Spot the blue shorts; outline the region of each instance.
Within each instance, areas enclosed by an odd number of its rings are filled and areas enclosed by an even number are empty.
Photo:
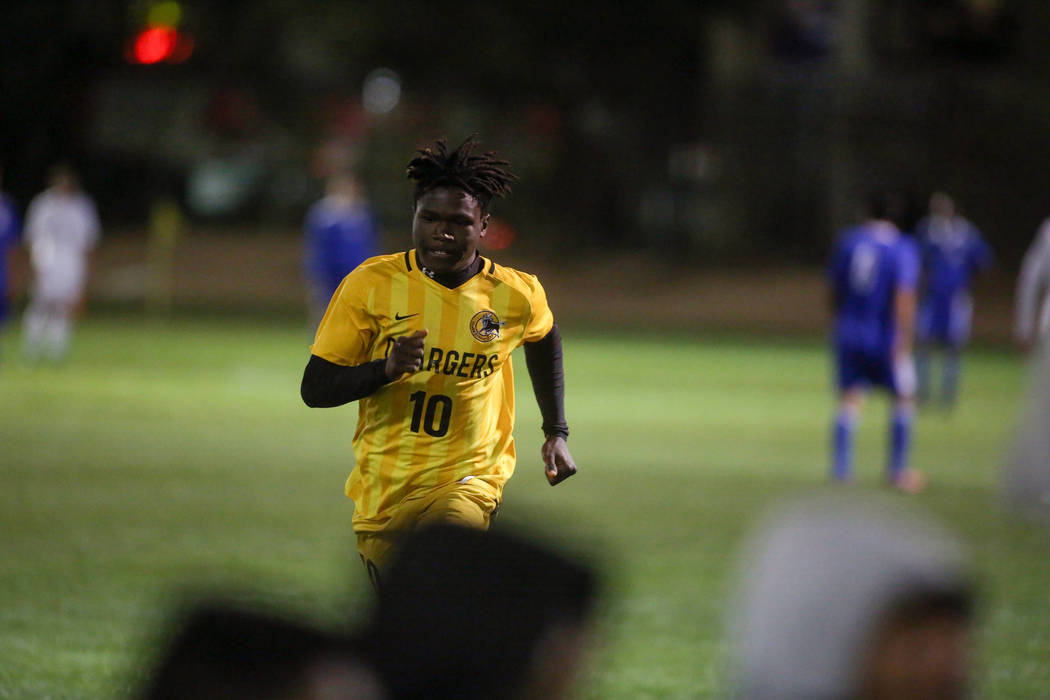
[[[953,346],[960,346],[968,340],[970,334],[972,314],[972,302],[970,296],[964,293],[958,293],[953,295],[933,295],[925,297],[920,305],[917,323],[917,338],[922,343],[931,343],[935,342]]]
[[[840,391],[859,388],[884,387],[895,397],[904,394],[911,394],[914,390],[913,370],[910,374],[906,368],[896,367],[891,352],[883,351],[875,352],[865,349],[852,348],[836,345],[835,351],[838,387]]]

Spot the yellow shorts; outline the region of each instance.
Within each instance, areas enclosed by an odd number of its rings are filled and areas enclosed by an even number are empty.
[[[400,504],[382,530],[357,532],[357,547],[374,583],[379,570],[387,565],[401,537],[414,530],[438,523],[449,523],[471,528],[487,530],[499,506],[498,492],[495,487],[475,477],[465,482],[457,481],[420,494],[411,496]]]

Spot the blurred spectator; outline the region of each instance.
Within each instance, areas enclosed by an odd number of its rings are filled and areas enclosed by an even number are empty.
[[[75,313],[82,302],[87,277],[89,252],[97,243],[100,225],[93,200],[80,190],[77,173],[69,165],[61,164],[51,170],[49,188],[35,197],[28,207],[25,229],[25,242],[29,249],[33,276],[29,303],[24,316],[23,350],[27,359],[34,361],[44,356],[54,361],[63,360],[69,351]]]
[[[0,324],[4,323],[8,314],[8,282],[7,277],[8,269],[7,252],[17,243],[21,228],[21,220],[17,207],[14,202],[2,189],[2,169],[0,169]]]
[[[144,685],[134,697],[140,700],[380,700],[387,697],[376,676],[364,663],[350,640],[318,630],[304,624],[268,614],[219,603],[197,603],[180,616]]]
[[[568,696],[589,647],[589,624],[596,593],[596,576],[590,568],[518,536],[438,523],[410,534],[385,575],[374,614],[364,636],[365,646],[395,698],[461,699],[502,698],[554,700]]]
[[[955,537],[903,507],[902,503],[824,493],[781,506],[755,529],[742,552],[734,594],[739,597],[730,617],[731,650],[736,696],[746,700],[810,700],[818,698],[863,698],[867,700],[954,700],[967,697],[975,595],[968,552]]]
[[[1037,344],[1045,344],[1050,332],[1050,217],[1041,224],[1034,240],[1028,249],[1024,257],[1018,282],[1015,315],[1015,338],[1026,349],[1030,349]]]
[[[874,194],[869,203],[869,219],[843,233],[833,256],[830,273],[835,318],[833,332],[839,401],[832,431],[832,479],[841,483],[852,478],[852,451],[856,426],[867,391],[874,385],[888,389],[893,398],[888,469],[889,482],[897,489],[913,494],[924,487],[924,475],[908,466],[914,410],[915,375],[912,353],[919,260],[914,242],[903,234],[894,222],[900,219],[907,200],[889,192]]]
[[[932,345],[942,346],[944,350],[940,403],[948,409],[954,405],[957,394],[962,349],[969,338],[973,304],[969,286],[974,273],[990,265],[993,258],[991,250],[975,226],[957,213],[955,203],[948,195],[936,191],[930,199],[928,216],[920,220],[916,228],[922,264],[922,291],[917,330],[917,368],[919,401],[925,401],[931,393],[930,360]]]
[[[1026,406],[1007,459],[1003,485],[1007,499],[1011,506],[1026,516],[1050,523],[1050,417],[1050,353],[1041,352],[1035,355],[1030,370],[1029,392]]]
[[[350,170],[340,170],[328,178],[325,196],[310,208],[305,219],[306,269],[308,278],[311,319],[316,326],[323,315],[333,294],[345,276],[366,259],[377,254],[378,238],[378,223],[359,179]]]

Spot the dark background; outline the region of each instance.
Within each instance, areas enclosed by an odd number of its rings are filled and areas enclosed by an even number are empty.
[[[918,208],[933,189],[945,189],[987,235],[1006,269],[1014,268],[1042,218],[1050,215],[1048,49],[1049,8],[1039,0],[795,0],[623,3],[338,1],[182,2],[179,31],[193,40],[193,52],[184,62],[140,65],[129,59],[129,48],[155,2],[15,2],[0,23],[0,155],[5,187],[23,207],[45,185],[47,169],[58,160],[72,160],[98,204],[107,233],[143,231],[151,203],[164,194],[176,196],[193,223],[264,226],[296,234],[307,205],[321,193],[324,172],[342,159],[361,170],[387,230],[405,237],[411,204],[403,168],[415,149],[442,135],[455,142],[476,131],[485,145],[511,160],[521,179],[497,212],[517,230],[519,249],[650,250],[687,263],[820,263],[837,229],[855,219],[864,192],[887,183],[912,192]],[[395,73],[401,97],[393,111],[375,114],[362,107],[362,86],[377,68]]]

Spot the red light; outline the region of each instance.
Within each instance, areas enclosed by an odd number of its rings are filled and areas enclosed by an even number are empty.
[[[152,27],[141,32],[134,41],[133,52],[134,60],[139,63],[146,64],[154,64],[170,58],[178,43],[178,34],[174,28],[166,27]]]

